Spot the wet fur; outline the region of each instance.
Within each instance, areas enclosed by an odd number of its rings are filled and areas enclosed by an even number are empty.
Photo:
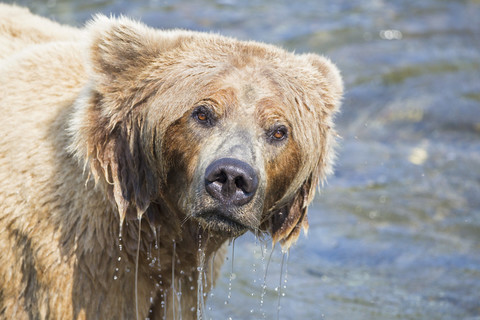
[[[70,28],[30,14],[26,9],[0,4],[0,125],[2,137],[0,141],[0,254],[0,317],[7,319],[45,318],[56,319],[134,319],[137,302],[140,318],[159,318],[174,315],[172,287],[195,288],[183,291],[181,305],[183,319],[195,319],[197,303],[197,267],[205,260],[206,277],[204,293],[210,288],[224,259],[226,237],[210,231],[210,227],[184,211],[191,207],[193,186],[212,155],[206,141],[221,141],[211,137],[213,131],[199,129],[191,120],[191,108],[207,97],[219,118],[248,132],[265,130],[279,120],[288,123],[291,134],[283,145],[265,143],[261,132],[256,136],[261,142],[248,146],[263,178],[262,197],[252,204],[258,214],[244,217],[254,232],[269,234],[287,250],[297,239],[301,229],[308,227],[306,211],[318,184],[332,169],[334,138],[332,119],[342,94],[342,84],[338,71],[328,59],[315,55],[293,55],[273,46],[252,42],[242,42],[216,35],[183,31],[157,31],[125,18],[111,19],[99,16],[84,30]],[[135,280],[139,219],[143,219],[141,225],[138,276]],[[253,87],[236,85],[249,80],[252,75],[257,79]],[[255,110],[247,111],[249,105],[256,105]],[[161,309],[162,301],[166,303],[167,310]],[[175,284],[171,283],[173,265]]]

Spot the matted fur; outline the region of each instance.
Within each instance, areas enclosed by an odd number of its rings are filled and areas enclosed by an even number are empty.
[[[204,168],[216,158],[230,156],[235,148],[241,148],[235,154],[252,165],[259,176],[259,188],[253,200],[238,211],[243,223],[256,233],[267,233],[286,250],[296,241],[302,228],[308,229],[307,206],[313,198],[317,184],[331,172],[335,135],[332,118],[338,108],[343,88],[338,70],[328,59],[314,54],[295,55],[273,46],[255,42],[243,42],[217,35],[177,30],[160,32],[126,18],[97,17],[81,30],[60,25],[29,13],[26,9],[0,4],[0,129],[0,226],[0,317],[11,319],[35,318],[62,319],[119,319],[172,317],[182,312],[183,320],[197,317],[198,285],[206,293],[215,280],[223,260],[228,234],[214,232],[215,226],[194,215],[214,203],[202,189]],[[216,128],[202,128],[192,120],[192,109],[200,104],[208,106],[219,120]],[[266,138],[269,130],[280,122],[289,128],[286,141],[272,143]],[[175,294],[180,285],[183,289],[180,301]],[[199,267],[213,272],[198,272]]]

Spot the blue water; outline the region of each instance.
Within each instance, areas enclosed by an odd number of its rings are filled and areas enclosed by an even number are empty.
[[[282,254],[278,248],[273,253],[267,274],[266,289],[261,288],[271,247],[268,243],[266,249],[250,235],[236,240],[231,298],[226,305],[231,267],[229,261],[225,265],[222,277],[207,304],[207,315],[213,319],[346,319],[438,319],[467,320],[480,319],[480,1],[399,1],[268,1],[264,0],[126,1],[50,1],[17,1],[36,12],[62,22],[80,26],[95,12],[126,14],[157,28],[184,28],[218,32],[240,38],[271,42],[297,52],[311,51],[328,55],[340,68],[345,79],[346,93],[341,114],[337,119],[337,127],[341,136],[336,173],[315,200],[309,214],[310,230],[308,237],[302,236],[282,266]]]

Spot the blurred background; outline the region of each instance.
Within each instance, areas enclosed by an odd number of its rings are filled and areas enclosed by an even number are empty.
[[[178,1],[39,0],[31,1],[17,0],[17,4],[27,6],[34,12],[63,23],[81,26],[96,12],[134,17],[155,28],[182,28],[217,32],[234,37],[269,42],[299,53],[314,52],[329,56],[342,70],[346,91],[341,113],[337,118],[337,128],[340,135],[336,172],[317,196],[309,211],[310,231],[307,237],[301,236],[296,246],[286,256],[276,247],[266,271],[271,251],[271,243],[263,244],[248,234],[233,243],[220,280],[207,303],[207,319],[363,319],[438,319],[467,320],[480,319],[480,1],[415,0],[327,1],[208,0]]]

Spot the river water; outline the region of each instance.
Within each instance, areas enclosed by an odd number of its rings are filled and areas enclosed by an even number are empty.
[[[336,172],[309,210],[310,231],[307,237],[302,236],[286,258],[278,249],[273,251],[265,282],[263,277],[272,246],[260,244],[251,234],[236,240],[232,274],[231,254],[224,267],[223,275],[207,304],[207,316],[213,319],[344,319],[354,320],[395,319],[438,319],[467,320],[480,319],[480,1],[414,0],[328,1],[205,0],[183,1],[53,1],[19,1],[36,12],[62,22],[80,26],[95,12],[123,14],[137,18],[152,26],[162,28],[184,28],[217,32],[239,38],[270,42],[298,52],[316,52],[328,55],[341,69],[345,80],[346,92],[341,114],[337,117],[337,127],[341,137]]]

